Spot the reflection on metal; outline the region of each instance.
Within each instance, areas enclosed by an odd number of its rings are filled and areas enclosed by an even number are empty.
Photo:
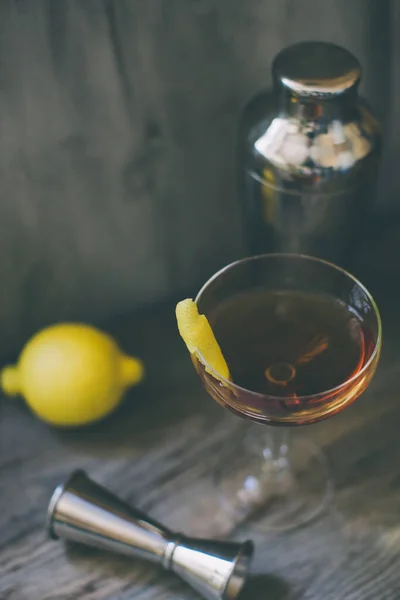
[[[242,175],[240,195],[243,206],[250,253],[255,254],[274,251],[312,254],[343,264],[349,248],[354,245],[363,226],[374,190],[381,145],[379,125],[376,119],[357,95],[357,88],[361,75],[361,69],[355,57],[345,50],[332,44],[307,42],[283,50],[276,58],[273,65],[274,92],[260,95],[249,104],[244,112],[241,128],[241,150],[240,167]]]

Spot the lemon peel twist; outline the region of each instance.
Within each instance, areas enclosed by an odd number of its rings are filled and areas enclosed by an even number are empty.
[[[176,307],[176,315],[179,332],[191,354],[197,354],[199,359],[203,364],[207,372],[221,380],[221,378],[228,380],[230,379],[229,369],[213,331],[205,315],[199,314],[198,308],[195,302],[191,299],[186,299],[179,302]]]

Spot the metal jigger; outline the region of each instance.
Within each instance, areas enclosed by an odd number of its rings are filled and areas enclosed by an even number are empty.
[[[48,509],[48,519],[47,523],[49,534],[53,539],[63,538],[128,555],[142,558],[161,564],[164,568],[177,574],[208,600],[235,600],[245,581],[248,568],[253,552],[253,542],[239,543],[192,538],[174,533],[136,508],[130,506],[106,489],[91,480],[83,470],[73,472],[64,485],[57,487],[51,499]]]

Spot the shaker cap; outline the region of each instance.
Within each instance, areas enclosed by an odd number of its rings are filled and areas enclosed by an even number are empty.
[[[361,67],[359,61],[347,50],[335,44],[315,41],[308,41],[295,44],[285,48],[277,55],[273,63],[272,70],[275,82],[299,96],[329,99],[344,93],[358,84],[361,77]]]

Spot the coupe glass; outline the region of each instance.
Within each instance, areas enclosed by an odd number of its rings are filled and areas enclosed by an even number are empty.
[[[210,366],[199,353],[192,355],[192,360],[206,390],[219,404],[246,420],[230,441],[224,442],[218,450],[217,464],[213,471],[214,489],[217,493],[214,509],[215,523],[219,523],[225,532],[248,520],[257,519],[259,524],[268,529],[279,529],[299,525],[314,517],[330,498],[331,486],[323,454],[307,437],[289,436],[290,430],[331,417],[356,400],[367,387],[376,370],[381,348],[381,323],[378,309],[370,293],[357,279],[339,267],[319,259],[301,255],[269,254],[249,258],[230,264],[215,274],[201,289],[196,299],[199,313],[206,315],[212,326],[219,307],[244,292],[312,293],[324,298],[328,296],[346,308],[368,334],[364,361],[349,377],[330,389],[322,390],[312,395],[265,395],[225,379]],[[275,365],[274,379],[292,378],[291,365]],[[240,352],[252,354],[248,335]]]

